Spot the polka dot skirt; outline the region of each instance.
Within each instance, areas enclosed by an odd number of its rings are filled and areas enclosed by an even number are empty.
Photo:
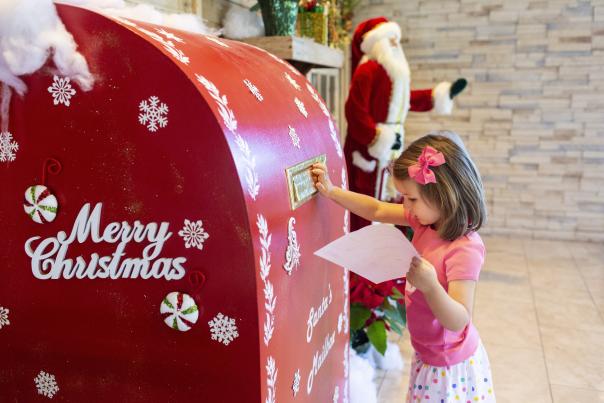
[[[430,402],[443,403],[459,403],[496,402],[493,386],[490,366],[487,354],[481,342],[475,353],[465,361],[448,367],[436,367],[423,363],[416,353],[411,369],[409,388],[407,398],[408,403]]]

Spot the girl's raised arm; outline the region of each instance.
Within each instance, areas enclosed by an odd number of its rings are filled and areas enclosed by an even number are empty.
[[[405,215],[403,205],[399,204],[382,202],[372,197],[333,186],[328,176],[326,168],[324,164],[318,163],[312,166],[311,171],[316,188],[322,195],[334,201],[346,209],[363,218],[370,221],[376,221],[400,225],[408,225]]]

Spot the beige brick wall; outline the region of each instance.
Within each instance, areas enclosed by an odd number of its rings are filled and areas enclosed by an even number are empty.
[[[412,88],[432,86],[439,81],[466,77],[471,84],[458,99],[455,111],[451,117],[439,117],[431,113],[411,113],[406,122],[407,142],[430,130],[442,128],[452,129],[461,135],[481,170],[488,199],[489,221],[483,233],[507,234],[539,238],[604,241],[604,0],[583,1],[459,0],[364,0],[357,11],[356,22],[382,15],[399,23],[403,33],[402,43],[411,67]]]

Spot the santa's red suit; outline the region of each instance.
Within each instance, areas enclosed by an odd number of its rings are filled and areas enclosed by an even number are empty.
[[[345,106],[345,110],[348,126],[344,150],[349,173],[349,185],[351,190],[376,197],[382,200],[389,200],[393,197],[392,186],[388,187],[387,163],[402,153],[401,145],[404,141],[404,131],[402,126],[408,111],[424,112],[434,109],[439,113],[450,113],[453,105],[450,95],[451,84],[446,82],[440,83],[433,89],[411,90],[409,68],[400,44],[401,33],[398,25],[380,17],[362,22],[355,31],[352,44],[352,66],[353,72],[348,99]],[[370,223],[355,215],[351,215],[351,230],[356,230]]]

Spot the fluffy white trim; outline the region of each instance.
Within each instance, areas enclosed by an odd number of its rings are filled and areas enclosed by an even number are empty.
[[[373,379],[375,375],[375,371],[368,361],[362,358],[352,349],[350,349],[350,370],[349,374],[350,388],[350,403],[377,403],[377,387]]]
[[[355,150],[352,154],[352,164],[359,168],[365,172],[370,173],[374,171],[376,167],[377,164],[375,160],[370,161],[364,158],[360,152]]]
[[[432,95],[434,106],[434,111],[439,114],[448,115],[452,113],[453,107],[453,101],[450,96],[451,82],[440,82],[432,91]]]
[[[368,148],[368,153],[373,157],[381,162],[386,162],[390,160],[391,149],[396,139],[396,132],[394,127],[380,123],[376,126],[379,130],[379,134],[377,139],[373,145]]]
[[[373,47],[373,45],[383,38],[394,38],[400,41],[401,36],[401,32],[400,28],[398,24],[394,22],[386,22],[378,25],[370,31],[364,35],[363,40],[361,43],[361,50],[365,53],[369,53]]]

